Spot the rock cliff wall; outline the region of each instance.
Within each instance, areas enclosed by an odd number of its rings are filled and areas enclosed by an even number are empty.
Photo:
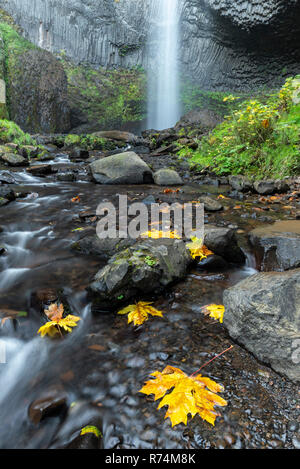
[[[288,74],[298,73],[300,69],[300,0],[181,0],[181,15],[182,44],[180,61],[187,76],[202,86],[209,89],[229,89],[250,88],[254,89],[258,86],[273,85]],[[65,50],[68,56],[79,62],[86,61],[93,65],[127,67],[140,65],[146,68],[152,67],[151,58],[151,48],[155,48],[155,44],[150,45],[150,54],[146,47],[147,35],[157,0],[0,0],[0,6],[8,11],[23,29],[26,38],[45,49],[55,52]]]

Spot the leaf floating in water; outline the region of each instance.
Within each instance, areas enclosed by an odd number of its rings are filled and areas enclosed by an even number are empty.
[[[206,259],[209,256],[215,254],[207,248],[203,243],[203,240],[196,237],[191,237],[192,242],[187,244],[187,246],[193,259],[200,258],[200,260]]]
[[[53,303],[45,311],[45,313],[50,320],[43,326],[39,329],[38,334],[41,334],[41,338],[47,335],[52,338],[56,337],[58,335],[62,336],[62,331],[69,333],[73,331],[71,330],[79,324],[77,324],[82,318],[73,315],[69,315],[63,318],[64,308],[61,303],[58,307],[57,303]]]
[[[127,306],[127,307],[119,311],[118,314],[123,315],[128,314],[128,324],[133,322],[135,326],[141,325],[148,320],[149,315],[154,316],[163,317],[163,313],[151,306],[152,302],[139,302],[135,304]]]
[[[80,198],[79,196],[75,196],[77,197],[73,197],[71,200],[72,203],[79,203],[81,199]]]
[[[177,368],[168,365],[162,372],[155,371],[151,376],[155,378],[146,382],[144,386],[139,392],[149,395],[154,394],[156,400],[163,398],[159,404],[158,409],[168,405],[168,409],[165,415],[165,419],[170,417],[172,427],[180,423],[187,425],[187,419],[190,414],[192,418],[198,413],[203,420],[205,420],[214,426],[216,417],[220,415],[215,409],[215,406],[226,406],[227,402],[216,393],[223,391],[224,387],[205,377],[200,374],[193,376],[187,376],[184,372]]]
[[[225,309],[224,305],[223,305],[209,304],[211,305],[207,305],[202,308],[205,315],[209,315],[212,318],[216,320],[219,320],[220,323],[223,323],[223,320]]]

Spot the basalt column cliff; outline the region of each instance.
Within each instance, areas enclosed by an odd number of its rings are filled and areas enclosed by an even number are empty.
[[[260,86],[282,82],[282,77],[299,72],[300,52],[300,0],[235,0],[181,0],[181,33],[182,41],[180,53],[181,70],[199,85],[208,89],[253,89]],[[84,0],[0,0],[0,6],[6,10],[24,30],[24,35],[35,44],[52,52],[58,52],[62,50],[75,61],[104,66],[130,67],[140,65],[146,68],[151,67],[152,56],[146,46],[147,34],[155,6],[154,0]]]

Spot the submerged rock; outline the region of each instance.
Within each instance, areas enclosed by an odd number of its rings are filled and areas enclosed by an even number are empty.
[[[38,399],[31,403],[28,410],[28,414],[30,419],[34,424],[38,424],[41,420],[51,415],[59,413],[66,409],[67,403],[67,396],[65,392],[60,390],[55,390],[47,394]]]
[[[90,168],[95,181],[101,184],[140,184],[152,182],[152,172],[148,166],[138,155],[133,152],[124,152],[101,159],[96,160],[90,164]]]
[[[164,168],[165,169],[161,169],[154,173],[153,177],[155,184],[162,186],[182,185],[183,183],[182,179],[176,171],[170,169]]]
[[[277,222],[274,224],[261,227],[255,229],[250,232],[249,237],[250,242],[254,248],[258,266],[262,271],[282,271],[300,267],[300,221],[285,221]]]
[[[134,245],[112,257],[106,266],[97,273],[92,284],[87,288],[92,299],[94,310],[100,310],[113,308],[120,303],[134,297],[151,293],[157,293],[171,283],[184,277],[188,267],[192,260],[183,240],[165,239],[146,239],[148,240],[138,242]]]
[[[300,269],[282,273],[273,272],[257,274],[242,281],[224,292],[224,303],[226,311],[224,322],[232,338],[242,344],[261,361],[271,365],[274,370],[294,381],[300,382],[300,367],[299,354],[300,332]]]

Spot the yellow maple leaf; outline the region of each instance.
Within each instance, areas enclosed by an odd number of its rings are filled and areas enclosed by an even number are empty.
[[[211,305],[207,305],[202,308],[204,313],[204,314],[208,315],[212,318],[216,320],[219,320],[220,323],[223,323],[223,320],[225,309],[224,305],[209,304]]]
[[[55,302],[49,306],[49,308],[45,310],[45,313],[50,320],[43,326],[38,330],[38,334],[41,334],[41,338],[47,335],[52,338],[58,335],[62,335],[62,330],[68,333],[72,332],[72,328],[76,327],[78,322],[81,318],[73,315],[69,315],[64,318],[63,317],[64,308],[62,304],[58,306]]]
[[[128,324],[133,322],[135,326],[141,325],[148,320],[148,315],[154,316],[163,317],[163,313],[151,306],[154,303],[150,302],[139,302],[135,304],[127,306],[127,307],[119,311],[118,314],[123,315],[128,314]]]
[[[199,256],[200,260],[207,258],[209,255],[213,255],[214,253],[207,248],[203,243],[203,240],[196,237],[191,237],[191,242],[186,245],[190,251],[191,256],[195,259]]]
[[[192,418],[198,413],[203,420],[205,420],[214,426],[216,417],[220,415],[215,409],[215,406],[226,406],[227,402],[216,393],[223,391],[223,387],[210,379],[204,377],[200,374],[193,376],[189,376],[179,369],[168,365],[162,372],[156,371],[150,375],[155,378],[146,382],[144,386],[139,392],[149,395],[154,394],[156,400],[163,398],[159,404],[158,409],[168,405],[168,409],[165,415],[165,419],[170,418],[172,427],[180,423],[187,425],[187,419],[190,414]]]
[[[181,238],[177,233],[176,231],[164,231],[153,229],[150,231],[148,231],[141,234],[141,237],[145,237],[144,238],[148,237],[154,239],[168,238],[171,239],[181,239]]]

